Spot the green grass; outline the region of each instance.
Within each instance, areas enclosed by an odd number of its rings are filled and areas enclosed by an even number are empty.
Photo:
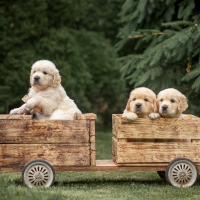
[[[156,172],[57,172],[55,182],[53,186],[49,188],[36,188],[30,189],[22,184],[21,173],[0,173],[0,199],[16,200],[66,200],[70,199],[75,200],[99,200],[97,199],[114,200],[118,199],[125,200],[167,200],[165,199],[181,200],[185,199],[190,200],[200,199],[200,186],[198,182],[194,187],[186,188],[176,188],[169,185],[158,176]],[[111,131],[106,133],[98,132],[96,140],[97,159],[111,159]]]

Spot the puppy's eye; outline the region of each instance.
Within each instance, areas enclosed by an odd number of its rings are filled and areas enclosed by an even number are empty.
[[[32,72],[35,73],[37,71]]]
[[[147,102],[148,102],[148,99],[145,98],[144,100]]]
[[[162,100],[164,99],[160,99],[160,102],[164,101]]]
[[[135,101],[137,99],[135,98],[132,100]]]
[[[44,71],[43,70],[43,74],[47,75],[46,74],[48,73]]]
[[[176,101],[172,99],[171,98],[171,102],[174,103]]]

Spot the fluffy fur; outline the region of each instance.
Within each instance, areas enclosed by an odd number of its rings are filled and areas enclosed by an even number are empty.
[[[184,116],[182,113],[188,108],[187,99],[182,93],[177,90],[173,88],[169,88],[162,91],[157,95],[157,99],[159,114],[164,118],[184,118]],[[183,139],[179,140],[173,139],[166,139],[162,140],[160,139],[155,140],[158,142],[162,141],[167,142],[189,142],[192,140],[188,139]]]
[[[43,111],[40,113],[35,113],[37,118],[40,119],[61,120],[59,119],[68,120],[73,120],[75,113],[82,113],[77,107],[73,100],[68,97],[64,89],[60,84],[61,80],[58,69],[56,67],[51,61],[45,60],[41,60],[34,63],[31,70],[30,77],[30,83],[31,87],[28,94],[30,98],[28,101],[19,108],[14,109],[10,111],[10,114],[23,114],[25,109],[33,113],[33,107],[38,107]]]
[[[171,88],[161,91],[157,96],[158,107],[159,113],[160,115],[165,118],[182,118],[185,116],[182,114],[188,107],[187,100],[185,96],[182,93],[175,89]]]
[[[138,118],[149,118],[155,119],[159,117],[159,115],[157,112],[156,96],[154,92],[153,91],[149,89],[144,87],[140,87],[133,90],[130,94],[130,96],[125,109],[123,113],[122,117],[126,118],[130,120],[134,120]]]

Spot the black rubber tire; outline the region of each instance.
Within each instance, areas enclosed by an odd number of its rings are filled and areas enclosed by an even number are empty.
[[[157,171],[157,175],[158,174],[160,178],[165,179],[165,171]]]

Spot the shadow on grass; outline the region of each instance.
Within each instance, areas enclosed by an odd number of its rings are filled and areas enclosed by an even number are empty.
[[[73,186],[73,187],[77,185],[78,186],[85,185],[87,184],[91,186],[92,184],[93,186],[109,185],[129,185],[131,184],[144,185],[142,184],[158,186],[163,185],[168,185],[166,181],[161,179],[159,180],[144,180],[128,179],[112,180],[106,179],[108,180],[100,180],[96,179],[94,180],[78,180],[60,181],[54,181],[53,187],[54,186]],[[18,179],[14,180],[15,185],[20,186],[24,186],[24,185],[22,181],[23,180]]]
[[[77,185],[78,186],[85,185],[87,184],[91,186],[91,185],[95,186],[94,185],[98,186],[105,185],[122,185],[128,185],[132,184],[143,185],[143,184],[148,185],[152,185],[156,186],[156,185],[160,187],[160,185],[168,185],[168,183],[164,180],[144,180],[128,179],[112,180],[106,179],[108,180],[99,180],[95,179],[97,180],[79,180],[73,181],[75,180],[65,181],[56,181],[54,182],[54,186],[73,186],[73,187]]]

